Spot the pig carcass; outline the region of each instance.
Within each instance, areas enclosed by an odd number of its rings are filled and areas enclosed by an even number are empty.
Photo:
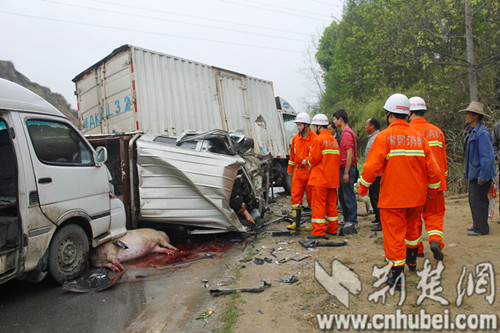
[[[170,240],[165,232],[147,228],[128,230],[127,233],[115,241],[109,241],[91,250],[90,257],[90,264],[95,267],[107,267],[113,271],[122,271],[123,267],[120,262],[125,262],[134,260],[145,256],[152,253],[158,253],[170,255],[179,250],[170,244]]]

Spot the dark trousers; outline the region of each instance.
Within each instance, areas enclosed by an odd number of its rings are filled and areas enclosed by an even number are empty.
[[[344,172],[345,168],[340,168],[340,188],[339,195],[342,208],[342,211],[345,223],[351,223],[356,224],[358,223],[357,216],[357,204],[356,195],[354,191],[354,183],[357,181],[356,176],[356,166],[351,166],[348,173],[349,175],[349,184],[344,184],[342,179]]]
[[[469,204],[471,211],[473,221],[473,225],[474,231],[484,235],[489,233],[488,216],[488,212],[489,200],[487,195],[492,182],[490,181],[482,185],[478,184],[477,180],[473,180],[469,182]]]
[[[380,211],[378,207],[378,206],[380,187],[381,176],[377,176],[374,182],[370,185],[369,190],[369,196],[372,207],[376,217],[376,221],[380,222]]]

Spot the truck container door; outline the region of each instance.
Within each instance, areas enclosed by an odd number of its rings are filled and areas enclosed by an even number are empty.
[[[1,112],[0,114],[0,211],[0,283],[8,280],[16,276],[20,266],[20,262],[22,235],[22,231],[21,218],[19,214],[18,203],[18,177],[17,160],[8,125]]]
[[[54,223],[60,223],[74,215],[86,217],[92,225],[94,236],[100,235],[108,231],[110,223],[110,205],[108,173],[107,168],[96,166],[93,150],[73,126],[66,122],[54,117],[37,118],[24,115],[22,120],[29,143],[31,159],[36,179],[39,204],[44,214]]]
[[[116,55],[105,62],[89,71],[76,82],[78,101],[80,126],[83,127],[84,134],[96,134],[120,132],[134,131],[138,130],[138,125],[134,106],[135,100],[133,93],[133,66],[131,60],[130,52],[125,51]]]

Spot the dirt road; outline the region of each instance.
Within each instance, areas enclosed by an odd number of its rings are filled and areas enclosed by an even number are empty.
[[[472,223],[467,197],[448,193],[446,197],[445,238],[444,258],[442,270],[432,255],[425,235],[425,257],[417,260],[417,273],[406,270],[406,294],[403,299],[398,291],[392,295],[387,293],[385,299],[379,298],[377,304],[373,299],[383,286],[376,286],[377,279],[372,275],[375,266],[385,268],[382,233],[378,232],[375,237],[371,230],[374,215],[366,214],[363,203],[358,202],[361,227],[358,234],[342,237],[336,236],[329,239],[339,241],[345,238],[349,243],[344,247],[319,247],[311,251],[302,247],[298,242],[309,234],[304,232],[292,236],[272,237],[271,230],[286,230],[286,222],[273,224],[242,254],[240,259],[249,261],[227,263],[232,269],[219,278],[232,278],[236,280],[230,287],[256,286],[262,278],[272,280],[272,286],[259,293],[238,293],[217,298],[213,307],[215,311],[208,320],[207,330],[223,332],[313,332],[320,331],[316,314],[359,314],[372,316],[376,314],[395,314],[399,310],[405,314],[446,314],[450,325],[457,314],[477,314],[500,315],[500,237],[500,226],[497,215],[490,223],[490,234],[486,236],[469,237],[466,230]],[[343,285],[354,289],[349,283],[359,281],[361,288],[360,293],[349,292],[348,308],[340,302],[337,293],[334,297],[315,279],[315,262],[319,263],[327,274],[340,278],[338,270],[332,273],[332,263],[336,260],[347,269],[348,282]],[[279,215],[290,210],[288,197],[281,196],[273,206],[274,214]],[[297,254],[310,255],[301,261],[292,260],[282,264],[276,262],[282,258],[293,257]],[[463,320],[472,327],[480,325],[480,319],[474,315]],[[273,280],[280,278],[287,279],[294,275],[300,280],[292,285]],[[271,258],[272,262],[258,265],[253,262],[255,258]],[[274,247],[275,251],[276,259],[270,252]]]

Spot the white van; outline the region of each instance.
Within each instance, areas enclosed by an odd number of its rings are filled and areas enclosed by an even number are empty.
[[[121,201],[114,197],[110,180],[110,175],[104,163],[107,158],[107,150],[101,146],[95,150],[62,113],[36,94],[10,81],[0,79],[0,283],[16,278],[40,282],[49,272],[58,283],[78,277],[87,266],[89,249],[126,233],[124,207]]]

